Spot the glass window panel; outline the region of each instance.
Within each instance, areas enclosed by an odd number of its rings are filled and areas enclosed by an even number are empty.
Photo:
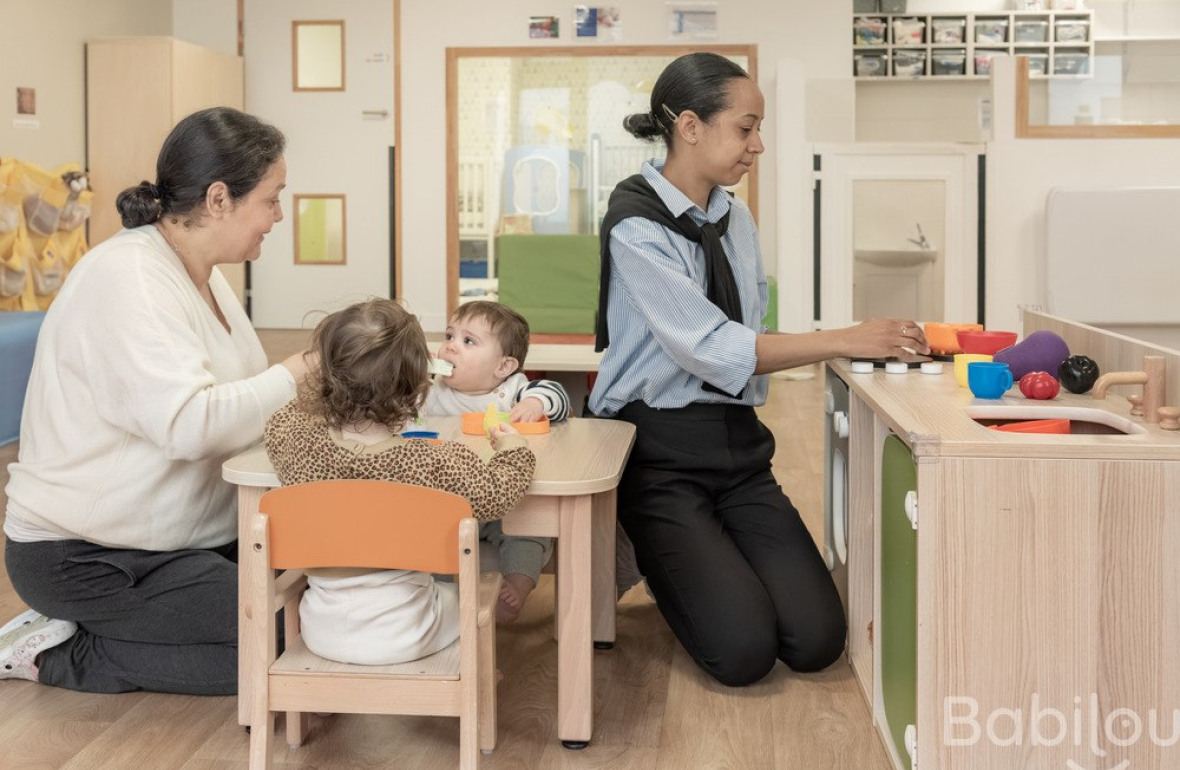
[[[943,321],[945,288],[944,265],[946,183],[941,180],[858,180],[853,183],[853,226],[854,248],[853,277],[853,321],[886,317]]]
[[[611,192],[619,181],[639,171],[643,161],[665,157],[664,143],[638,140],[622,129],[623,116],[649,109],[651,88],[666,65],[684,51],[662,55],[587,54],[572,56],[540,51],[529,55],[459,56],[456,61],[456,148],[449,162],[454,164],[459,248],[459,302],[475,299],[514,299],[536,333],[591,334],[597,291],[597,233]],[[749,186],[745,178],[734,193],[747,200]],[[732,55],[733,61],[748,69],[748,55]]]
[[[346,240],[345,195],[293,195],[295,242],[295,264],[346,264]]]
[[[1088,74],[1072,78],[1031,78],[1028,87],[1028,123],[1030,127],[1076,127],[1085,132],[1104,127],[1140,128],[1166,130],[1170,127],[1180,127],[1180,40],[1174,41],[1095,42],[1095,55],[1087,62]],[[1055,60],[1070,55],[1069,50],[1058,46],[1053,53]]]
[[[294,90],[344,90],[344,21],[294,21],[293,28]]]

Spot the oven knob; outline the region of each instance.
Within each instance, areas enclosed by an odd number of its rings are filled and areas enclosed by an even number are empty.
[[[832,423],[833,431],[840,440],[849,437],[849,422],[847,413],[839,411],[832,414]]]

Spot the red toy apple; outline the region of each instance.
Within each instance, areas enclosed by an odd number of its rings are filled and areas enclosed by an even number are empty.
[[[1047,372],[1040,371],[1026,373],[1019,381],[1019,389],[1026,398],[1040,400],[1047,400],[1055,398],[1060,390],[1060,385],[1057,379]]]

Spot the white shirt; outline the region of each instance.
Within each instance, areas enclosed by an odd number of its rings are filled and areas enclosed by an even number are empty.
[[[87,253],[72,271],[42,324],[23,411],[18,462],[9,466],[8,505],[5,533],[15,541],[80,539],[109,547],[160,550],[214,547],[235,539],[234,488],[221,479],[221,463],[260,440],[268,416],[294,396],[294,379],[284,366],[267,367],[260,341],[225,278],[214,269],[209,286],[231,330],[227,333],[154,225],[120,232]]]
[[[491,392],[479,394],[468,394],[452,389],[439,379],[432,383],[421,411],[422,415],[459,415],[469,412],[484,412],[489,405],[495,405],[496,410],[508,412],[525,396],[541,399],[547,417],[554,423],[569,417],[570,408],[568,395],[560,384],[549,380],[538,380],[530,382],[522,372],[517,372],[504,380]]]

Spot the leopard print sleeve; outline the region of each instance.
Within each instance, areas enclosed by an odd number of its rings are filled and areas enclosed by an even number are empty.
[[[434,470],[436,482],[432,486],[461,495],[471,503],[475,518],[485,521],[501,518],[514,508],[524,496],[531,482],[535,469],[536,459],[534,453],[526,446],[513,447],[496,453],[485,463],[469,448],[454,441],[430,446],[434,453]]]
[[[269,458],[282,484],[286,485],[315,480],[306,473],[309,469],[304,456],[299,450],[300,440],[308,438],[308,431],[303,428],[300,418],[303,414],[296,410],[294,400],[282,407],[273,414],[267,422],[264,432],[264,444]]]

